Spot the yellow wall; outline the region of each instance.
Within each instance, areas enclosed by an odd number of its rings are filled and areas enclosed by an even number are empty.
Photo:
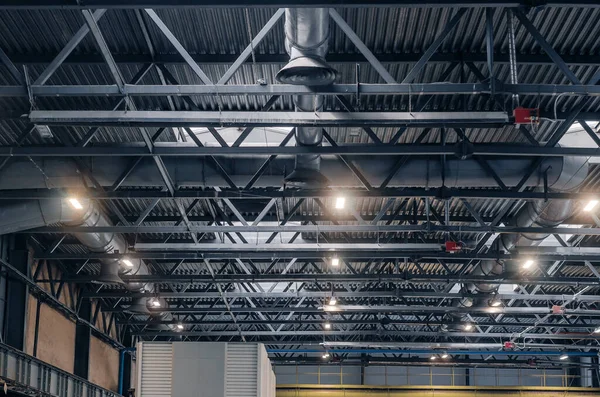
[[[365,397],[369,396],[402,397],[566,397],[592,397],[600,394],[600,389],[550,387],[544,388],[522,387],[518,388],[510,387],[428,387],[368,387],[354,386],[338,387],[309,385],[311,386],[300,385],[296,387],[284,385],[278,385],[276,397]]]

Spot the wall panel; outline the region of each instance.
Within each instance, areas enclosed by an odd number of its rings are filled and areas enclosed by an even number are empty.
[[[90,340],[89,359],[89,381],[110,390],[117,391],[118,387],[119,357],[119,352],[93,335]]]

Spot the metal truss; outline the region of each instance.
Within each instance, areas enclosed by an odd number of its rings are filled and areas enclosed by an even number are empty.
[[[449,23],[421,54],[374,54],[334,9],[331,18],[358,50],[358,54],[332,54],[327,61],[338,63],[368,62],[386,84],[359,83],[313,88],[273,84],[229,84],[256,47],[281,19],[284,9],[278,9],[239,55],[191,55],[153,8],[263,6],[262,2],[175,0],[87,1],[84,8],[78,1],[19,0],[0,3],[0,9],[69,8],[80,10],[85,22],[58,54],[13,54],[0,50],[0,60],[9,72],[11,85],[0,86],[0,96],[43,101],[44,97],[100,97],[109,104],[104,111],[71,111],[37,108],[0,114],[27,123],[14,145],[0,148],[1,169],[13,158],[70,157],[89,186],[68,191],[56,188],[2,191],[0,200],[63,198],[68,193],[97,199],[108,207],[116,227],[47,227],[29,231],[33,239],[52,239],[51,243],[35,252],[35,258],[65,264],[62,279],[19,276],[52,303],[77,319],[77,307],[62,307],[58,298],[76,284],[84,289],[80,298],[100,301],[89,326],[101,334],[117,324],[120,340],[126,332],[139,338],[259,341],[296,350],[303,344],[394,344],[439,343],[468,345],[485,353],[500,349],[504,340],[535,341],[538,348],[597,350],[598,297],[600,251],[578,247],[584,236],[600,236],[600,219],[582,221],[584,227],[516,227],[502,224],[512,209],[527,199],[587,200],[595,198],[595,193],[533,191],[525,186],[545,158],[558,156],[599,157],[598,148],[568,148],[555,146],[576,120],[600,148],[600,139],[585,121],[600,119],[591,102],[600,94],[600,71],[583,82],[570,68],[599,63],[598,57],[558,54],[518,6],[575,6],[600,7],[596,2],[519,1],[486,3],[486,54],[438,54],[441,44],[466,15],[469,7],[481,7],[480,1],[369,2],[370,7],[456,6]],[[102,258],[125,259],[125,254],[75,253],[60,246],[71,242],[67,234],[97,231],[123,233],[133,242],[128,258],[140,258],[152,265],[152,275],[123,276],[124,281],[156,283],[153,294],[105,289],[85,266]],[[503,83],[494,76],[495,65],[510,63],[510,56],[495,52],[491,7],[511,7],[518,21],[542,48],[546,55],[519,55],[520,64],[556,66],[570,84]],[[364,187],[357,189],[292,189],[279,186],[255,188],[256,183],[278,156],[305,154],[336,155]],[[446,188],[387,188],[389,182],[411,156],[434,156],[444,163],[448,156],[473,157],[499,186],[492,189]],[[523,125],[518,130],[528,144],[471,144],[466,128],[502,128],[514,122],[502,102],[516,95],[538,98],[577,94],[580,102],[566,112],[541,111],[557,123],[546,141]],[[278,147],[242,146],[255,126],[359,126],[370,143],[349,146],[335,140],[327,129],[323,133],[330,147],[287,147],[295,132],[291,131]],[[148,55],[111,54],[98,22],[109,9],[135,8],[136,22],[148,47]],[[164,157],[195,156],[207,161],[223,179],[225,187],[181,188],[166,166]],[[552,233],[565,249],[524,249],[505,254],[486,250],[486,243],[494,233]],[[46,85],[62,64],[105,64],[113,81],[104,85]],[[311,113],[272,111],[282,96],[316,94],[335,96],[343,111]],[[453,307],[452,300],[475,296],[452,290],[455,283],[517,284],[513,293],[477,294],[477,299],[502,299],[502,307]],[[534,272],[499,276],[474,276],[468,272],[480,260],[502,260],[513,265],[532,255],[540,263]],[[61,131],[54,146],[22,146],[32,129],[31,124],[89,127],[77,143]],[[375,186],[352,161],[351,155],[397,156],[397,163],[381,185]],[[256,112],[202,111],[197,98],[219,101],[222,96],[256,95],[265,99]],[[533,160],[517,185],[507,185],[488,164],[490,156],[525,156]],[[131,157],[117,179],[104,186],[97,181],[85,158],[98,156]],[[264,160],[244,186],[237,186],[219,156],[264,156]],[[360,100],[363,95],[401,96],[416,101],[406,112],[361,112]],[[352,207],[344,215],[333,215],[323,199],[343,194],[350,198],[383,199],[376,211],[366,214]],[[162,297],[173,320],[138,317],[126,311],[131,298]],[[127,179],[145,158],[150,158],[160,174],[162,186],[149,189],[127,189]],[[101,146],[91,143],[102,127],[134,127],[143,142]],[[480,112],[457,106],[427,111],[429,101],[438,96],[453,96],[464,99],[473,97],[486,104]],[[472,234],[466,242],[472,250],[456,254],[441,252],[440,242],[464,233]],[[364,6],[363,1],[336,2],[268,2],[269,6],[345,7]],[[419,83],[424,67],[432,63],[448,63],[440,83]],[[184,64],[202,84],[192,85],[179,82],[166,64]],[[171,54],[159,54],[148,31],[151,23],[175,51]],[[31,85],[15,64],[48,64]],[[188,127],[206,126],[219,147],[207,147]],[[146,206],[133,214],[119,209],[118,200],[148,199]],[[227,126],[244,127],[236,141],[229,144],[214,127]],[[493,214],[479,212],[472,199],[503,200]],[[166,97],[166,109],[143,109],[139,98]],[[89,34],[99,54],[71,54]],[[123,80],[120,64],[140,64],[139,72],[129,81]],[[410,63],[409,73],[397,79],[387,70],[391,64]],[[228,64],[225,74],[210,78],[203,68],[207,64]],[[371,128],[377,126],[399,127],[387,143]],[[464,322],[448,321],[447,313],[458,313],[476,326],[470,331],[460,330]],[[254,63],[282,63],[282,55],[255,54]],[[158,142],[163,133],[187,141],[176,146]],[[419,130],[411,144],[398,144],[410,127]],[[150,71],[158,73],[160,85],[140,84]],[[181,324],[185,331],[157,330],[154,326]],[[336,309],[326,310],[327,300],[333,296],[343,301]],[[255,245],[249,233],[267,233],[267,240]],[[333,271],[328,263],[335,251],[342,269]],[[449,204],[463,205],[467,215],[454,215]],[[173,204],[174,212],[166,214],[157,210],[161,204]],[[439,144],[422,144],[439,129]],[[461,81],[447,81],[460,65]],[[476,77],[477,83],[465,83],[464,71]],[[456,133],[457,144],[447,144],[448,133]],[[105,330],[93,328],[101,314]],[[315,206],[311,214],[301,208],[309,202]],[[47,282],[50,293],[34,285]],[[561,237],[573,234],[570,245]]]
[[[580,0],[569,2],[562,0],[520,0],[492,1],[484,4],[471,0],[427,0],[417,3],[406,0],[399,1],[385,0],[372,1],[367,3],[363,0],[339,0],[326,2],[313,0],[305,1],[287,1],[249,2],[245,0],[230,0],[222,2],[202,0],[177,0],[173,1],[157,0],[129,0],[120,2],[113,0],[92,0],[83,5],[75,0],[25,0],[21,1],[15,0],[2,2],[0,9],[19,9],[36,8],[65,9],[72,8],[76,9],[89,8],[114,8],[118,9],[129,8],[148,8],[207,7],[211,8],[228,7],[319,7],[372,7],[407,7],[411,8],[432,7],[522,7],[548,6],[559,7],[573,6],[592,7],[600,7],[594,0]]]

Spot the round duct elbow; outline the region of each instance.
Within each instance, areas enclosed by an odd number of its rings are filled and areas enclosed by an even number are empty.
[[[321,172],[315,169],[301,168],[296,169],[285,178],[286,185],[294,187],[305,188],[319,188],[326,187],[330,184],[328,178],[324,176]]]
[[[103,283],[116,284],[124,284],[124,282],[119,275],[119,271],[120,267],[118,261],[114,260],[107,260],[102,263],[99,276],[97,277],[98,281]]]
[[[277,73],[276,78],[280,83],[285,84],[309,86],[324,86],[333,84],[337,77],[337,72],[324,61],[315,57],[304,56],[292,60]]]
[[[562,169],[557,180],[549,187],[556,191],[573,191],[580,187],[587,177],[589,170],[589,159],[585,157],[564,156],[562,159]]]
[[[149,315],[151,314],[147,298],[138,298],[133,301],[130,306],[126,308],[126,310],[132,313],[141,314],[145,314]]]

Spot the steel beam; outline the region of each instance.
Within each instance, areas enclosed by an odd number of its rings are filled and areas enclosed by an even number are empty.
[[[87,0],[84,5],[78,0],[5,0],[0,5],[0,9],[61,9],[106,8],[124,9],[131,8],[198,8],[249,7],[253,8],[276,7],[337,7],[341,8],[370,7],[412,8],[437,7],[482,7],[482,2],[473,0],[426,0],[418,2],[406,0],[378,0],[366,2],[365,0],[334,0],[330,1],[316,0],[291,1],[287,0],[274,0],[250,2],[246,0],[228,0],[224,1],[206,0],[128,0],[124,1],[112,0]],[[563,0],[494,0],[483,5],[487,7],[534,7],[538,6],[561,7],[579,7],[600,8],[596,0],[577,0],[570,2]]]
[[[226,111],[222,112],[148,111],[61,111],[33,110],[29,115],[29,121],[35,124],[55,125],[94,126],[127,126],[182,127],[205,126],[221,127],[274,126],[282,127],[297,126],[349,127],[354,126],[405,126],[434,127],[442,125],[450,127],[501,127],[509,123],[508,115],[503,112],[430,112],[411,113],[405,112],[357,112],[353,113],[333,112],[320,112],[316,115],[309,112],[234,112]]]
[[[409,273],[389,274],[328,274],[288,273],[286,274],[224,274],[212,276],[204,274],[184,275],[154,275],[122,276],[124,282],[163,283],[214,283],[223,284],[253,282],[280,282],[284,283],[295,282],[330,283],[375,281],[380,282],[402,282],[439,284],[458,283],[486,283],[499,285],[504,284],[510,285],[518,283],[530,285],[562,285],[567,286],[598,287],[598,280],[595,276],[591,277],[529,277],[525,279],[519,276],[509,277],[501,277],[437,274],[413,274]],[[99,282],[98,276],[67,277],[64,282],[82,283]],[[506,312],[500,311],[496,312],[492,311],[488,314],[501,314]],[[600,315],[600,311],[590,310]],[[545,311],[537,314],[546,314],[549,312]]]
[[[480,226],[430,225],[425,224],[403,225],[377,225],[369,224],[347,225],[302,225],[268,226],[245,224],[247,225],[203,225],[169,226],[128,226],[124,225],[110,226],[51,226],[32,229],[22,232],[30,234],[77,233],[126,233],[135,234],[158,233],[186,233],[190,232],[201,233],[286,233],[400,233],[433,233],[440,232],[475,233],[523,234],[521,233],[596,236],[600,235],[600,228],[544,227]],[[160,247],[151,244],[143,246],[149,249],[160,249]],[[197,249],[200,245],[190,247],[187,249]]]
[[[471,298],[476,297],[482,300],[497,299],[503,300],[542,301],[563,301],[571,296],[563,294],[546,294],[540,295],[528,294],[477,294],[430,292],[409,292],[396,290],[394,291],[335,291],[335,297],[340,298],[358,299],[363,298],[381,298],[412,299],[418,298],[437,299],[459,299],[467,297]],[[157,294],[162,298],[169,299],[177,298],[186,299],[212,299],[221,298],[221,294],[217,291],[210,292],[184,291],[186,292],[160,291],[154,293],[132,292],[124,290],[112,290],[108,292],[84,293],[84,297],[100,299],[113,299],[126,298],[130,299],[151,298]],[[231,299],[258,299],[262,298],[271,299],[295,299],[310,298],[314,300],[321,301],[332,296],[330,291],[296,291],[294,292],[223,292],[222,296]],[[582,295],[577,295],[577,300],[583,302],[600,302],[600,295]],[[571,327],[587,327],[584,325],[575,325]],[[523,328],[532,324],[522,324]],[[552,326],[563,326],[554,323]],[[369,323],[379,322],[376,320]],[[422,325],[423,322],[416,322]]]
[[[226,311],[233,313],[254,313],[258,312],[271,313],[340,313],[344,314],[355,313],[386,313],[399,314],[404,313],[408,314],[439,313],[457,313],[508,314],[519,315],[552,314],[552,308],[547,306],[539,307],[506,307],[500,308],[478,307],[436,306],[410,306],[400,305],[378,306],[346,305],[341,305],[330,308],[326,307],[241,307],[230,307],[228,311],[225,307],[166,307],[150,312],[161,313],[220,313]],[[564,313],[568,315],[584,315],[594,317],[600,317],[600,310],[567,309]],[[556,339],[598,339],[598,335],[562,335],[558,334]],[[551,339],[552,335],[543,334],[534,334],[538,337]],[[485,338],[485,334],[469,333],[468,337],[479,335]],[[111,311],[122,311],[122,307]],[[564,314],[554,314],[559,317]],[[310,333],[315,334],[314,329]],[[515,335],[511,333],[509,337]]]
[[[277,244],[271,243],[252,245],[220,243],[202,243],[198,244],[174,243],[170,245],[147,243],[138,243],[134,246],[138,251],[125,254],[87,253],[35,252],[35,259],[61,260],[121,259],[126,256],[132,258],[162,260],[179,260],[184,259],[194,261],[209,259],[247,259],[268,258],[291,259],[296,257],[304,259],[323,259],[331,257],[331,251],[348,261],[370,258],[396,258],[426,262],[440,260],[455,262],[475,260],[491,260],[518,261],[525,257],[534,257],[540,261],[563,261],[582,262],[586,261],[600,262],[600,252],[596,247],[574,248],[567,250],[550,251],[538,248],[532,250],[525,247],[506,253],[491,252],[487,253],[477,253],[469,252],[449,253],[442,251],[441,244],[382,243],[375,241],[369,243],[283,243]]]
[[[333,330],[326,333],[332,337],[338,336],[349,336],[358,335],[363,336],[376,335],[402,337],[400,336],[409,337],[413,336],[420,337],[427,337],[431,338],[439,336],[439,332],[400,331],[375,329],[376,330],[357,330],[339,331]],[[528,333],[514,339],[517,341],[533,339],[554,340],[596,340],[597,336],[592,335],[572,334],[551,334]],[[241,332],[246,336],[270,336],[274,335],[283,336],[310,336],[318,338],[321,337],[313,330],[283,330],[275,332],[273,331],[257,331],[245,330]],[[514,334],[507,332],[499,332],[486,334],[471,332],[448,332],[443,335],[449,338],[499,339],[504,339],[509,338]],[[217,331],[189,331],[182,333],[187,336],[194,336],[205,337],[218,336],[223,337],[240,335],[240,331],[221,330]],[[146,336],[167,336],[174,337],[181,336],[182,332],[172,331],[133,331],[133,335]]]
[[[186,63],[179,55],[167,53],[154,55],[137,53],[113,54],[115,61],[119,64],[140,64],[155,63],[161,65],[175,64],[180,65]],[[454,63],[459,62],[483,64],[487,62],[486,54],[460,51],[449,53],[436,53],[431,56],[428,63]],[[58,55],[57,53],[39,52],[18,53],[9,51],[6,55],[17,65],[47,65]],[[376,52],[373,56],[384,64],[412,64],[416,62],[424,55],[420,52],[402,53],[387,52],[383,53]],[[205,65],[232,65],[238,58],[237,54],[199,54],[193,53],[189,56],[196,62]],[[97,53],[76,53],[68,56],[61,64],[66,65],[93,65],[105,63],[101,55]],[[262,65],[285,64],[289,59],[289,55],[282,53],[267,54],[255,53],[254,59],[247,59],[244,64],[248,65],[257,64]],[[576,55],[568,53],[560,53],[559,56],[569,65],[573,66],[596,65],[600,63],[600,56],[590,54]],[[326,57],[329,64],[363,64],[368,61],[359,53],[329,53]],[[538,65],[542,66],[553,65],[552,61],[546,54],[519,54],[519,65]],[[509,64],[509,59],[507,53],[493,52],[494,64]]]
[[[174,195],[159,189],[147,190],[134,189],[128,190],[123,189],[116,191],[103,191],[96,189],[83,190],[41,189],[9,190],[2,190],[0,200],[53,199],[61,199],[70,194],[102,200],[171,198],[218,199],[222,198],[250,200],[261,200],[275,198],[297,198],[335,197],[343,193],[346,197],[359,198],[375,197],[420,198],[450,199],[455,198],[492,199],[519,199],[542,200],[548,199],[565,200],[595,200],[596,196],[592,193],[584,193],[568,192],[564,193],[552,192],[548,193],[533,191],[506,191],[483,189],[458,189],[394,188],[363,190],[355,189],[344,189],[334,190],[330,189],[298,190],[292,189],[278,190],[258,188],[248,190],[226,189],[219,191],[203,189],[194,189],[176,190]]]
[[[173,325],[180,323],[185,326],[202,325],[208,326],[215,325],[228,325],[232,322],[228,320],[214,320],[216,319],[198,321],[190,320],[180,322],[175,320],[171,321],[163,321],[151,319],[149,320],[125,320],[117,321],[117,324],[140,326]],[[293,316],[286,320],[277,319],[267,320],[254,319],[242,320],[238,320],[238,324],[243,325],[263,325],[267,324],[278,325],[311,325],[323,327],[323,320],[319,319],[312,319],[307,316]],[[460,326],[464,323],[455,323],[444,321],[438,319],[425,321],[400,319],[391,319],[385,323],[389,325],[418,326],[427,325],[435,327],[445,325],[451,325]],[[342,319],[332,318],[327,321],[334,326],[357,325],[377,325],[382,323],[376,314],[366,319]],[[500,322],[486,321],[481,321],[477,324],[483,327],[527,327],[528,323],[513,321],[504,321]],[[540,323],[540,326],[547,327],[558,327],[566,329],[595,329],[600,323],[589,323],[584,325],[578,324],[562,324],[558,325],[549,321],[548,323]]]
[[[596,148],[537,146],[506,144],[501,143],[493,144],[474,144],[466,147],[460,143],[455,145],[421,144],[375,145],[362,145],[358,144],[338,145],[312,147],[294,146],[259,146],[233,147],[195,146],[191,144],[179,143],[175,144],[163,142],[153,143],[150,153],[144,143],[138,142],[132,142],[125,144],[88,146],[88,147],[38,146],[6,146],[0,147],[0,156],[19,157],[62,157],[66,156],[89,157],[152,157],[156,156],[175,157],[230,156],[268,156],[275,155],[292,156],[302,154],[337,155],[408,156],[439,156],[444,155],[460,157],[469,156],[480,156],[533,157],[562,157],[567,156],[593,158],[600,158],[600,151]]]
[[[31,94],[36,97],[49,96],[53,97],[68,96],[84,97],[89,96],[190,96],[199,95],[203,96],[258,95],[308,95],[316,93],[326,95],[409,95],[413,96],[430,95],[466,95],[491,94],[491,88],[489,82],[479,83],[416,83],[406,84],[402,83],[378,84],[361,83],[358,89],[356,84],[335,84],[327,86],[309,87],[297,85],[276,84],[258,85],[193,85],[189,84],[171,85],[124,85],[121,91],[117,85],[39,85],[35,84],[30,87]],[[583,84],[571,85],[532,84],[524,83],[513,84],[496,82],[495,89],[495,95],[510,95],[555,96],[562,93],[571,95],[590,96],[600,96],[600,86]],[[27,97],[28,93],[26,87],[14,85],[2,85],[0,89],[0,97]]]

